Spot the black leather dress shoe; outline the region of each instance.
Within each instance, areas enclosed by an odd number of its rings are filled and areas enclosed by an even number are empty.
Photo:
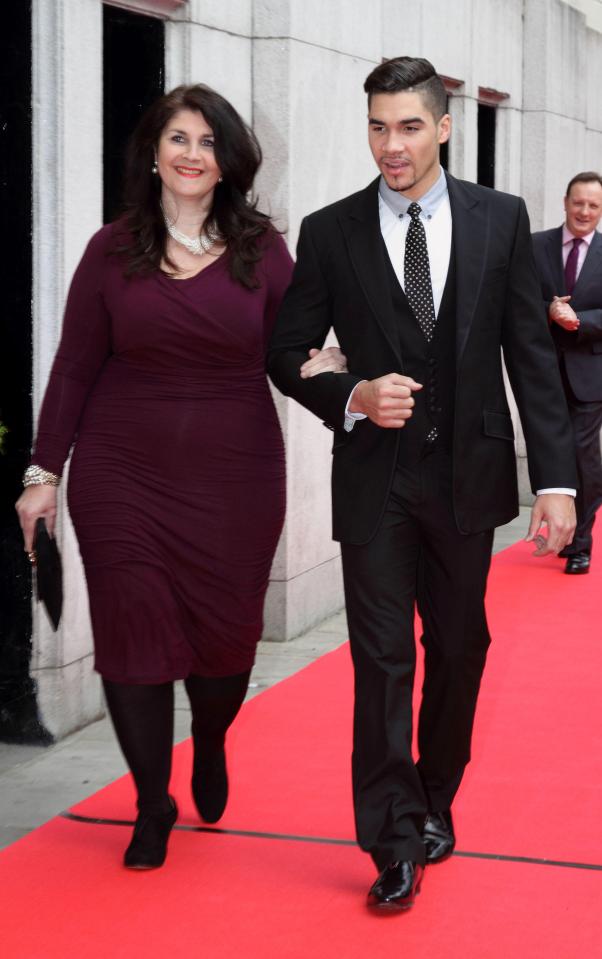
[[[450,810],[440,812],[430,813],[426,816],[422,832],[422,837],[425,847],[426,865],[442,862],[452,855],[456,842]]]
[[[146,813],[142,811],[137,818],[132,839],[124,855],[124,865],[128,868],[141,870],[159,868],[165,861],[169,836],[178,816],[178,809],[173,797],[169,797],[172,808],[168,813]]]
[[[414,903],[415,896],[419,893],[424,870],[421,865],[408,861],[399,861],[391,864],[382,871],[370,890],[368,896],[368,905],[373,908],[395,910],[408,910]]]
[[[580,575],[589,573],[591,558],[590,553],[585,551],[581,551],[570,556],[567,560],[564,572],[567,574]]]
[[[201,818],[207,823],[215,823],[222,817],[227,803],[228,795],[228,782],[225,751],[223,747],[215,752],[208,754],[195,756],[192,780],[192,792],[195,803]]]

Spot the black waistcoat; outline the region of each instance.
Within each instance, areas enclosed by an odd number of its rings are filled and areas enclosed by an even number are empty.
[[[451,451],[452,446],[456,379],[456,271],[453,243],[445,287],[437,319],[435,334],[429,344],[420,328],[397,278],[383,242],[383,253],[386,261],[394,310],[397,318],[403,367],[401,372],[423,384],[423,390],[414,392],[415,405],[412,416],[400,431],[399,463],[406,466],[417,462],[428,448],[425,440],[433,428],[437,428],[437,444]]]

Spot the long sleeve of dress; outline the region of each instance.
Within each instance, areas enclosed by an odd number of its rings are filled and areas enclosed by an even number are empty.
[[[76,435],[79,420],[89,392],[101,369],[110,354],[110,318],[103,301],[102,280],[106,262],[109,228],[105,227],[92,237],[73,277],[67,300],[60,343],[53,364],[41,408],[32,462],[60,476]]]
[[[266,350],[275,323],[277,314],[292,277],[294,264],[283,237],[274,231],[270,235],[260,267],[267,290],[266,306],[264,316],[264,333]]]

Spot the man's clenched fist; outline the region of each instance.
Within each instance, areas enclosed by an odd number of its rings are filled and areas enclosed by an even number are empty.
[[[412,393],[422,389],[422,384],[416,383],[412,378],[395,373],[391,373],[376,379],[363,381],[355,388],[348,408],[350,413],[363,413],[376,425],[387,428],[401,428],[411,416],[414,403]]]

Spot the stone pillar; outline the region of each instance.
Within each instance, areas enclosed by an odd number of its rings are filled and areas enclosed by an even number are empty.
[[[33,344],[33,405],[36,418],[60,333],[63,308],[70,278],[91,234],[102,224],[102,45],[102,5],[95,0],[33,0]],[[99,716],[102,711],[99,680],[92,668],[92,644],[86,590],[79,553],[65,505],[65,480],[60,492],[57,537],[62,554],[66,584],[63,618],[57,634],[53,633],[44,611],[35,603],[32,666],[32,677],[37,683],[41,720],[52,735],[58,738]]]
[[[248,123],[252,122],[251,96],[252,52],[251,34],[252,12],[252,0],[224,3],[219,0],[191,0],[178,8],[166,23],[165,50],[166,91],[182,83],[204,83],[214,88],[229,100]]]
[[[585,52],[585,16],[560,0],[526,0],[524,5],[521,193],[526,202],[533,232],[561,224],[563,217],[562,199],[567,182],[582,166],[585,142],[585,100],[587,84]],[[517,446],[520,499],[523,504],[528,504],[532,498],[527,468],[526,448],[523,433],[519,427]]]
[[[293,253],[302,216],[367,185],[377,172],[367,146],[366,103],[362,88],[365,77],[381,57],[381,27],[378,3],[366,18],[364,6],[338,1],[326,4],[316,0],[256,0],[254,5],[253,44],[253,112],[255,129],[266,156],[257,186],[262,208],[271,211],[281,228],[288,228],[288,242]],[[331,434],[316,418],[292,401],[279,397],[277,403],[287,446],[287,482],[288,510],[285,528],[275,560],[266,610],[266,638],[284,640],[302,632],[343,605],[339,547],[331,538],[330,496]]]
[[[523,72],[522,68],[523,46],[523,0],[507,0],[502,4],[494,2],[476,4],[472,25],[473,39],[473,73],[478,87],[492,94],[489,101],[496,107],[495,189],[516,194],[521,193],[521,173]],[[489,42],[483,42],[484,37],[489,38]]]
[[[495,185],[496,189],[521,196],[522,184],[522,166],[521,162],[522,148],[522,114],[519,108],[512,105],[512,100],[498,104],[496,115],[496,121]]]
[[[602,171],[602,99],[599,94],[602,84],[602,33],[589,29],[587,33],[586,44],[587,54],[586,111],[586,137],[583,169]]]
[[[581,169],[585,152],[585,128],[588,69],[585,18],[583,14],[560,0],[526,0],[524,18],[523,74],[524,80],[522,173],[523,195],[526,200],[534,230],[553,227],[563,222],[562,199],[566,185],[573,174]]]
[[[477,176],[477,122],[478,104],[476,98],[461,92],[451,95],[449,102],[449,109],[452,122],[452,132],[449,145],[449,172],[460,179],[476,182]]]

